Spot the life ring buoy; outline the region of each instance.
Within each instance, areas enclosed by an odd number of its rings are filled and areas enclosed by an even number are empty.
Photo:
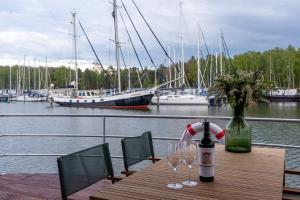
[[[193,136],[200,132],[204,131],[204,128],[203,123],[199,122],[195,122],[197,123],[189,124],[187,125],[186,129],[183,133],[180,140],[179,144],[182,145],[184,141],[185,142],[190,143]],[[209,125],[209,129],[210,131],[220,143],[224,143],[224,139],[225,131],[217,125],[213,123],[210,122]]]

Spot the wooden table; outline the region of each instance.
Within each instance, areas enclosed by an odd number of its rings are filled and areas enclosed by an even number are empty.
[[[211,183],[198,182],[198,186],[192,187],[185,186],[181,189],[177,190],[170,189],[165,186],[172,181],[172,171],[166,160],[162,160],[128,177],[117,183],[112,185],[100,192],[90,198],[92,200],[108,199],[113,200],[146,199],[165,199],[169,200],[173,199],[188,200],[198,199],[209,200],[217,199],[220,200],[236,200],[240,199],[249,200],[282,200],[283,179],[285,150],[279,149],[253,147],[251,153],[230,153],[225,151],[223,145],[216,145],[216,170],[215,181]],[[188,170],[186,165],[182,164],[177,174],[177,180],[181,182],[188,178]],[[193,166],[192,179],[198,180],[198,166]]]

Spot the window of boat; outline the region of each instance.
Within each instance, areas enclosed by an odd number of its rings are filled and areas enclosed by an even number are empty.
[[[77,100],[77,103],[79,103],[79,100]]]
[[[93,92],[91,92],[91,95],[94,96],[96,94]]]
[[[69,100],[70,103],[72,103],[72,100]]]
[[[82,94],[82,96],[86,96],[84,91]]]
[[[87,100],[84,100],[84,103],[87,103]]]
[[[90,92],[87,92],[87,96],[91,96]]]
[[[104,99],[100,99],[101,103],[103,100]]]
[[[95,100],[92,100],[92,103],[95,103]]]

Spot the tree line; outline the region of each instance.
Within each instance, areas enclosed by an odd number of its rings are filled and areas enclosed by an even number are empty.
[[[261,52],[257,51],[250,51],[230,57],[223,55],[221,59],[215,55],[208,55],[198,60],[201,67],[201,79],[202,87],[208,87],[213,79],[221,73],[221,64],[222,66],[222,73],[231,73],[235,70],[262,70],[264,77],[264,82],[270,87],[279,87],[300,88],[300,49],[290,45],[286,48],[275,48]],[[153,87],[155,84],[155,74],[156,76],[156,84],[158,85],[170,80],[170,69],[171,71],[171,80],[174,79],[177,70],[181,65],[181,63],[175,63],[175,65],[167,66],[161,65],[155,70],[151,68],[145,68],[143,72],[135,67],[130,68],[131,88],[140,88],[139,77],[142,81],[143,88]],[[41,66],[39,67],[21,66],[15,65],[11,67],[11,87],[14,89],[34,89],[45,88],[46,81],[45,68]],[[80,68],[78,71],[79,85],[79,89],[84,89],[117,88],[117,76],[116,69],[110,65],[106,71],[86,69],[83,72]],[[56,68],[52,67],[47,68],[47,74],[48,84],[53,83],[56,88],[60,88],[67,87],[71,82],[75,80],[75,71],[65,66],[61,66]],[[185,62],[186,85],[193,87],[197,87],[197,58],[193,56]],[[0,89],[8,89],[10,82],[10,66],[0,66]],[[126,90],[129,85],[128,81],[129,73],[129,68],[121,68],[121,82],[122,90]],[[173,88],[176,83],[172,83]]]

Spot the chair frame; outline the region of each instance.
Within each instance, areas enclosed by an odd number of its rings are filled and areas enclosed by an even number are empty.
[[[286,187],[285,182],[285,175],[288,174],[296,175],[300,176],[300,170],[295,168],[286,169],[284,165],[285,171],[284,169],[283,182],[283,200],[292,200],[293,198],[288,197],[287,199],[284,194],[289,194],[296,195],[300,197],[300,189],[298,188],[296,188]]]
[[[104,158],[107,171],[107,179],[112,181],[112,183],[114,183],[122,179],[114,176],[114,173],[112,164],[110,154],[108,143],[104,143],[104,144],[99,145],[86,149],[76,152],[57,158],[58,169],[59,175],[60,185],[62,198],[63,200],[67,200],[68,196],[77,192],[103,179],[100,179],[87,185],[83,187],[78,189],[77,191],[67,194],[65,188],[66,182],[65,184],[64,175],[65,177],[63,166],[63,160],[64,158],[69,156],[73,156],[77,154],[91,149],[97,147],[101,146],[103,149]]]
[[[142,161],[137,161],[137,162],[130,165],[128,165],[126,151],[126,145],[125,140],[128,139],[135,138],[139,138],[143,136],[144,134],[148,134],[149,140],[150,153],[151,155],[145,160],[151,160],[154,164],[157,161],[161,160],[157,158],[156,159],[154,152],[152,137],[152,135],[151,131],[147,131],[143,133],[140,136],[128,137],[121,139],[121,143],[123,156],[124,166],[125,170],[120,172],[122,173],[120,174],[126,174],[124,175],[128,176],[136,172],[136,171],[129,170],[129,167]]]

